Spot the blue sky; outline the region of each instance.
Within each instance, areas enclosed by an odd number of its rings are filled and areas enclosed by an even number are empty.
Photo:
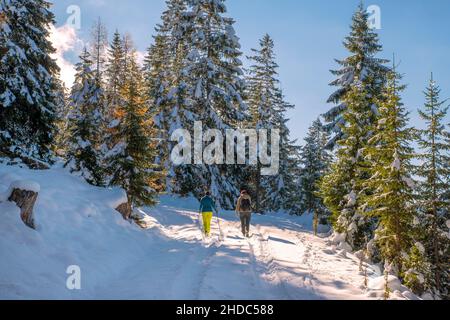
[[[242,49],[245,54],[250,53],[250,49],[258,45],[258,41],[265,33],[269,33],[275,41],[282,84],[287,100],[297,106],[289,115],[291,119],[290,126],[294,138],[303,139],[311,122],[331,107],[325,102],[333,90],[328,84],[333,78],[329,71],[337,66],[333,59],[345,57],[347,53],[341,43],[348,33],[352,15],[360,0],[227,0],[228,14],[236,20],[235,28],[241,40]],[[443,99],[450,97],[450,11],[450,0],[374,0],[365,2],[365,6],[376,5],[381,9],[381,28],[379,32],[384,51],[380,57],[391,58],[394,52],[400,65],[398,70],[405,75],[404,82],[409,86],[403,96],[405,104],[411,112],[412,125],[422,126],[418,119],[416,110],[423,105],[424,99],[422,93],[433,70],[436,81],[441,85]],[[57,0],[54,5],[53,10],[56,15],[58,28],[63,26],[69,15],[65,12],[70,5],[78,5],[81,10],[81,29],[76,33],[81,39],[86,40],[93,22],[100,17],[107,26],[111,35],[116,28],[121,32],[127,32],[132,35],[138,50],[144,52],[151,42],[154,28],[165,8],[164,0]],[[65,58],[72,63],[76,61],[74,53],[66,49]]]

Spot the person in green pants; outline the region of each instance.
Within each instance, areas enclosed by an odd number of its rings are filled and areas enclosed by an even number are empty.
[[[210,194],[209,190],[201,200],[200,203],[200,213],[202,214],[204,230],[203,230],[206,236],[209,237],[211,232],[211,223],[214,211],[217,211],[216,205],[214,201],[211,196],[211,192]]]

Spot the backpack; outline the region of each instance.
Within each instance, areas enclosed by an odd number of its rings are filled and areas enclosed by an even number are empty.
[[[249,199],[247,198],[245,198],[241,200],[240,206],[240,210],[244,212],[248,212],[251,211],[251,203]]]

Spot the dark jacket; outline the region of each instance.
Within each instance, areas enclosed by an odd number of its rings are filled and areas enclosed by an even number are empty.
[[[217,211],[216,209],[216,205],[213,199],[210,196],[206,196],[202,198],[200,204],[200,212],[212,212]]]
[[[251,208],[250,209],[246,211],[241,208],[241,203],[243,199],[248,199],[250,202],[250,207],[251,207],[252,203],[252,201],[250,195],[246,194],[244,194],[240,196],[237,202],[236,208],[236,212],[241,213],[250,213],[252,212]]]

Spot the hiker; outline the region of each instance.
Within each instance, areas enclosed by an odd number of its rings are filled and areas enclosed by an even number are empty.
[[[217,210],[216,205],[214,201],[211,196],[211,192],[207,191],[204,196],[201,200],[200,205],[200,212],[202,215],[203,220],[204,234],[208,237],[210,236],[211,228],[211,223],[213,216],[214,209],[216,212]]]
[[[252,211],[252,201],[250,196],[247,190],[243,190],[238,200],[237,199],[236,211],[240,218],[241,222],[241,227],[244,237],[249,237],[250,233],[250,226]]]

